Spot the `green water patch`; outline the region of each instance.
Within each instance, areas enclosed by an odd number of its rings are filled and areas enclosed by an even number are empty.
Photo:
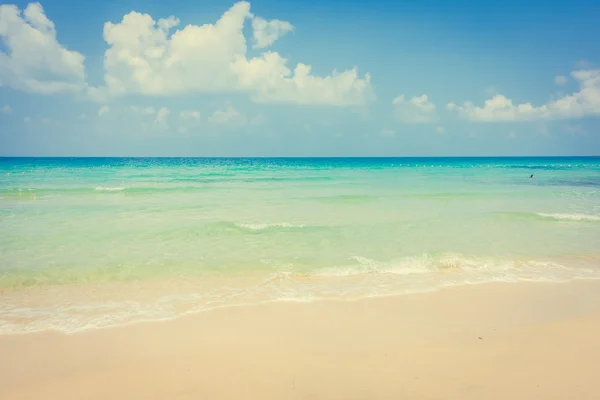
[[[79,286],[115,283],[140,283],[152,281],[166,283],[187,282],[196,280],[200,282],[207,279],[234,277],[241,274],[251,276],[262,275],[267,276],[280,268],[257,260],[241,261],[237,260],[233,263],[226,263],[219,261],[196,260],[184,262],[135,262],[108,264],[91,266],[81,266],[71,265],[67,266],[55,265],[37,268],[16,268],[0,270],[0,293],[4,290],[14,290],[55,286]]]
[[[177,233],[187,236],[207,236],[222,235],[226,236],[231,235],[263,235],[273,233],[300,232],[316,232],[329,230],[333,228],[328,226],[320,225],[309,225],[286,223],[240,223],[228,221],[219,221],[200,225],[188,227],[176,230]]]
[[[0,289],[14,289],[53,285],[78,285],[92,283],[114,282],[119,281],[124,282],[138,280],[150,276],[156,276],[160,269],[144,269],[139,266],[122,264],[110,266],[92,267],[79,268],[75,267],[54,266],[46,268],[22,269],[11,269],[0,271]]]
[[[36,191],[26,190],[0,190],[0,200],[15,201],[31,201],[38,200],[40,196]]]
[[[341,204],[361,204],[374,202],[379,200],[383,198],[380,196],[368,195],[364,195],[341,195],[325,196],[303,197],[298,197],[294,199],[322,202],[326,203]]]
[[[22,189],[18,188],[0,189],[0,199],[11,200],[34,200],[52,196],[93,196],[97,197],[120,196],[150,195],[157,194],[190,193],[203,192],[221,189],[227,189],[214,184],[206,184],[195,186],[175,186],[153,187],[136,187],[114,186],[81,187],[61,188],[34,188]]]
[[[401,193],[397,195],[398,197],[405,198],[428,199],[433,200],[453,200],[474,199],[495,198],[504,193],[494,193],[472,192],[424,192],[422,193]]]

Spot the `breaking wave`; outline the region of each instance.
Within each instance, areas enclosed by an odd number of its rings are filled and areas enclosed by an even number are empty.
[[[117,191],[122,191],[127,189],[127,187],[103,187],[99,186],[94,189],[96,191],[110,191],[108,192]]]
[[[595,215],[579,214],[554,213],[537,213],[538,216],[548,219],[559,220],[582,221],[593,221],[597,222],[600,221],[600,216]]]
[[[96,291],[89,291],[86,285],[35,288],[5,292],[0,307],[0,334],[15,334],[51,330],[67,333],[73,333],[146,321],[163,320],[222,307],[243,306],[278,301],[307,302],[325,300],[349,300],[434,291],[449,286],[498,282],[534,281],[539,282],[558,282],[581,278],[600,278],[600,271],[591,267],[591,262],[597,263],[597,259],[589,261],[587,266],[574,266],[551,260],[511,259],[472,256],[448,253],[435,256],[427,254],[383,262],[358,255],[349,258],[348,264],[304,271],[295,270],[281,266],[270,272],[215,276],[181,277],[163,282],[123,282],[113,286],[95,286]]]

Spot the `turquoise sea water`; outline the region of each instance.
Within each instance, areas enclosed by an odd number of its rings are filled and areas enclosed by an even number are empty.
[[[163,319],[216,307],[282,300],[348,299],[433,290],[444,286],[484,282],[529,280],[548,281],[600,277],[600,157],[574,158],[436,158],[272,159],[0,158],[0,334],[53,329],[70,332],[150,319]]]

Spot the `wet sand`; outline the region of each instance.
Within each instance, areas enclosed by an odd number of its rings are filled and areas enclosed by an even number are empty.
[[[312,399],[600,399],[600,383],[597,366],[600,359],[600,281],[587,280],[568,283],[502,283],[455,287],[435,292],[353,301],[334,301],[307,303],[279,303],[219,309],[165,322],[151,322],[68,335],[52,332],[0,337],[0,399]]]

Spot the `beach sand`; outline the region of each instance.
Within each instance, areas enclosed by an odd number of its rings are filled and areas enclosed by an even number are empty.
[[[278,303],[219,309],[164,322],[151,322],[68,335],[50,332],[0,337],[0,399],[327,399],[600,399],[600,280],[565,283],[500,283],[453,287],[436,292],[352,301],[328,301],[308,303]]]

